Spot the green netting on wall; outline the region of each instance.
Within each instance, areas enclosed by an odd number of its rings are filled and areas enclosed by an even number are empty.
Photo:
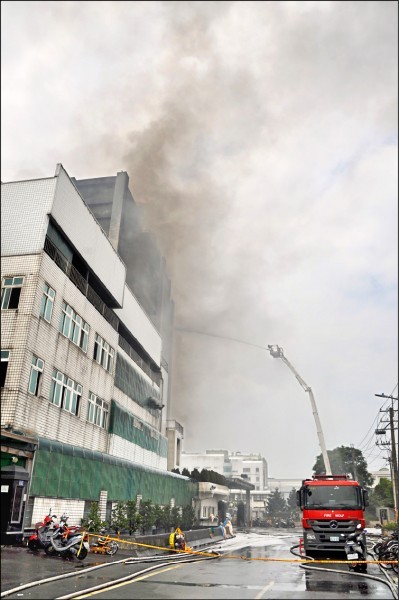
[[[158,401],[160,397],[160,393],[158,388],[152,385],[132,366],[117,352],[115,370],[115,377],[114,382],[117,387],[132,399],[142,406],[145,406],[149,397],[155,397]]]
[[[154,452],[160,456],[167,457],[167,439],[161,433],[121,407],[116,401],[111,400],[110,422],[109,429],[109,433],[117,435],[129,441],[138,445],[143,448]]]
[[[198,495],[198,484],[188,478],[166,471],[158,470],[105,454],[40,437],[36,452],[30,492],[30,496],[41,496],[79,499],[97,501],[101,490],[108,490],[108,501],[123,501],[135,499],[141,493],[143,500],[150,500],[154,504],[167,505],[173,497],[177,506],[185,506],[190,504],[193,497]]]

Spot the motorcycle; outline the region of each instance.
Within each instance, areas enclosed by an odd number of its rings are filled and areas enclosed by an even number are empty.
[[[367,550],[365,534],[360,523],[356,527],[356,531],[348,535],[344,547],[346,555],[348,561],[363,561],[367,560]],[[367,563],[349,563],[349,569],[358,572],[367,572]]]
[[[51,514],[51,507],[49,513],[49,514],[44,517],[43,521],[35,523],[35,532],[28,538],[27,545],[30,550],[35,551],[40,549],[44,549],[51,544],[50,539],[53,532],[54,524],[57,516]]]
[[[50,538],[50,546],[45,548],[46,555],[57,555],[66,558],[71,558],[75,555],[79,560],[83,560],[87,555],[90,549],[89,544],[89,538],[88,533],[84,531],[80,526],[68,526],[67,521],[68,517],[64,514],[61,518],[60,523]]]
[[[392,569],[396,573],[398,573],[398,532],[393,532],[392,534],[376,543],[372,548],[372,551],[376,557],[380,561],[393,561],[389,563],[380,562],[380,566],[384,569]]]

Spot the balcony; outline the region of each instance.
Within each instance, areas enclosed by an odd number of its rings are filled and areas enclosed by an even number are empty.
[[[105,303],[89,284],[85,278],[81,274],[67,259],[59,250],[47,236],[44,245],[44,250],[57,265],[67,276],[88,300],[116,331],[118,331],[119,318],[115,314]]]

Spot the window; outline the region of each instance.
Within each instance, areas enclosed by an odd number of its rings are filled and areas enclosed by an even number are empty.
[[[30,376],[28,390],[29,393],[39,397],[40,384],[41,378],[43,371],[44,366],[44,362],[40,359],[33,355],[32,359]]]
[[[255,471],[257,473],[259,473],[259,468],[256,468]]]
[[[87,348],[89,329],[89,325],[67,304],[63,301],[62,308],[62,313],[60,325],[60,330],[62,334],[68,338],[85,352],[87,352]]]
[[[50,322],[53,308],[55,295],[55,291],[50,287],[46,283],[44,286],[44,290],[41,304],[40,315],[42,317],[47,321]]]
[[[106,429],[107,425],[108,416],[109,408],[107,403],[103,400],[98,397],[94,394],[90,392],[89,397],[88,411],[87,420],[92,423]]]
[[[72,414],[78,415],[79,405],[82,393],[82,386],[73,381],[73,380],[54,368],[52,379],[50,394],[50,402],[63,409]]]
[[[11,353],[7,350],[1,350],[1,368],[0,383],[0,387],[3,388],[5,384],[6,377],[9,359],[9,354]]]
[[[107,371],[112,372],[114,357],[114,349],[100,336],[96,333],[95,339],[94,350],[94,354],[93,356],[94,360],[104,367]]]
[[[10,309],[17,309],[19,304],[19,300],[22,286],[24,281],[23,277],[7,277],[3,279],[3,284],[1,294],[1,309],[7,310]]]
[[[250,472],[250,468],[243,468],[243,472],[245,473],[249,473]]]

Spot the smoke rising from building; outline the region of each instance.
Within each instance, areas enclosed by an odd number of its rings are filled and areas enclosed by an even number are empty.
[[[4,75],[10,83],[3,99],[7,147],[4,180],[50,174],[58,161],[76,178],[98,177],[128,171],[133,198],[144,209],[144,227],[154,236],[164,255],[172,285],[176,323],[173,386],[174,416],[185,425],[184,449],[195,452],[216,446],[263,454],[268,460],[272,477],[308,475],[319,449],[308,399],[292,376],[264,350],[220,338],[234,338],[258,345],[279,344],[315,392],[328,448],[357,442],[369,428],[377,410],[372,393],[392,387],[396,352],[396,231],[397,52],[397,6],[392,2],[355,2],[102,2],[95,11],[91,2],[24,3],[17,16],[11,2],[5,6]],[[298,450],[295,466],[285,453],[283,439]],[[189,334],[180,330],[193,330],[222,337]],[[34,152],[20,139],[35,139]],[[360,420],[358,437],[351,424]],[[17,18],[17,35],[10,25]],[[43,112],[43,88],[47,96]]]

